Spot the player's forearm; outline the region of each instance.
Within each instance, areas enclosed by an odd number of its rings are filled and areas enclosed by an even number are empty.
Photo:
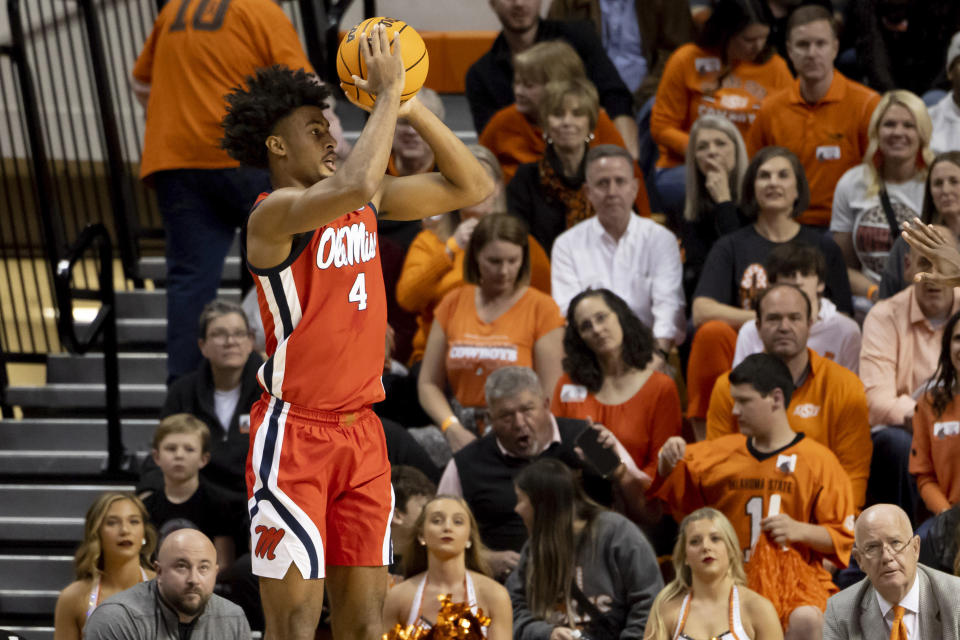
[[[361,207],[373,198],[379,188],[386,172],[395,131],[401,89],[400,85],[392,85],[379,94],[365,126],[356,142],[352,151],[347,157],[342,166],[330,179],[344,182],[345,187],[352,187],[356,190],[359,201],[355,208]]]
[[[475,204],[491,194],[495,186],[487,171],[458,137],[433,113],[418,101],[405,116],[407,120],[418,132],[434,153],[436,165],[439,171],[449,183],[459,190],[462,203],[458,206],[463,207]]]

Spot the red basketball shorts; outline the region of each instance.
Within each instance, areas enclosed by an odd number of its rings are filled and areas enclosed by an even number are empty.
[[[265,394],[252,406],[250,441],[246,472],[249,511],[251,518],[251,554],[254,575],[279,579],[285,576],[291,562],[295,563],[303,577],[309,579],[325,578],[325,565],[382,566],[391,564],[390,524],[393,508],[393,496],[384,433],[378,417],[368,407],[356,413],[338,413],[306,409]]]

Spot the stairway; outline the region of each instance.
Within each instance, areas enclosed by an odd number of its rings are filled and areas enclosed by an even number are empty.
[[[52,354],[47,359],[47,384],[42,387],[7,387],[7,402],[23,409],[23,420],[0,420],[0,627],[33,640],[53,638],[53,613],[58,593],[73,580],[73,554],[83,535],[84,516],[91,502],[103,491],[133,491],[135,481],[103,479],[107,456],[103,354],[93,352],[86,355]],[[117,292],[121,422],[123,443],[135,469],[148,454],[159,411],[166,396],[166,355],[163,351],[166,326],[166,295],[164,289]],[[234,248],[227,260],[220,296],[239,302],[239,258]],[[144,258],[143,271],[158,284],[166,277],[162,258]]]

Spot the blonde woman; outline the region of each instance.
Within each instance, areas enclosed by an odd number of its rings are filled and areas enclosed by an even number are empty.
[[[103,493],[89,509],[86,515],[83,540],[76,553],[74,561],[76,580],[62,591],[56,603],[54,640],[80,640],[87,619],[99,603],[117,593],[155,576],[149,560],[156,546],[157,536],[142,502],[131,493]]]
[[[738,128],[727,118],[715,115],[704,115],[697,119],[691,128],[688,149],[685,160],[686,178],[685,182],[686,196],[680,231],[685,256],[683,280],[687,299],[692,301],[692,295],[710,248],[721,236],[739,229],[750,222],[739,207],[742,180],[748,164],[748,158],[744,141]]]
[[[853,293],[874,302],[878,296],[878,287],[887,257],[903,223],[921,214],[927,173],[935,157],[929,145],[932,133],[932,123],[926,108],[921,99],[909,91],[896,90],[885,93],[873,113],[869,126],[869,144],[862,163],[846,172],[836,185],[830,229],[844,256]]]
[[[718,510],[708,507],[695,510],[682,521],[672,560],[676,576],[658,595],[653,603],[644,636],[644,640],[782,640],[783,633],[776,611],[771,603],[760,595],[746,587],[746,578],[737,536],[727,518]]]
[[[480,612],[491,619],[490,625],[484,629],[484,636],[489,640],[510,640],[512,636],[512,608],[506,589],[488,576],[487,566],[483,558],[485,548],[480,538],[477,524],[466,502],[460,497],[440,495],[426,503],[414,527],[414,534],[409,547],[404,553],[404,572],[407,579],[389,591],[384,605],[384,622],[388,629],[396,625],[430,628],[436,622],[440,607],[439,596],[449,596],[454,603],[469,603],[474,614]]]

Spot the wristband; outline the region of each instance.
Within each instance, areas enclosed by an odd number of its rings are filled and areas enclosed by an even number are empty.
[[[450,414],[442,423],[440,427],[441,431],[445,433],[451,425],[455,423],[460,424],[459,420],[455,414]]]
[[[868,287],[866,298],[872,302],[875,298],[875,297],[878,292],[878,285],[873,284]]]

